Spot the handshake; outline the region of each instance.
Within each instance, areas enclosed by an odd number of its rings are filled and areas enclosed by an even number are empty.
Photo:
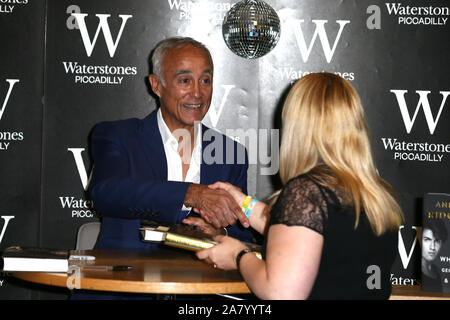
[[[244,228],[250,227],[249,219],[245,216],[241,206],[244,202],[247,196],[242,192],[240,188],[234,186],[229,183],[217,182],[211,185],[191,184],[188,189],[185,198],[184,204],[193,208],[194,212],[198,213],[205,221],[216,228],[221,228],[235,224],[238,219]],[[197,225],[200,223],[199,218],[188,218],[182,222],[193,225]]]

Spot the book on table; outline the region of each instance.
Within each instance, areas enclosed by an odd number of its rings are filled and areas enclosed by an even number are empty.
[[[11,246],[3,250],[1,256],[1,270],[4,272],[68,272],[70,251],[66,250],[32,247]]]
[[[421,282],[421,286],[422,290],[427,291],[450,293],[450,200],[450,194],[442,193],[428,193],[424,195],[423,202],[422,229],[422,260],[421,267],[422,271]]]
[[[157,242],[161,242],[166,245],[192,251],[197,251],[211,247],[217,244],[219,242],[214,241],[212,236],[194,226],[182,224],[168,223],[161,223],[147,220],[143,220],[142,225],[140,229],[142,238],[144,241]],[[256,255],[261,259],[261,246],[253,243],[244,242],[245,245],[254,250]]]

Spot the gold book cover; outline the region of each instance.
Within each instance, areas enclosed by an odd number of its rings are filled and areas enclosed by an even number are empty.
[[[193,251],[197,251],[211,247],[217,244],[217,242],[213,240],[212,236],[193,226],[181,224],[167,223],[161,223],[145,220],[142,223],[141,231],[142,239],[145,241],[162,242],[166,245],[179,248]],[[245,244],[249,247],[254,250],[256,255],[261,259],[261,246],[256,244],[246,242]]]

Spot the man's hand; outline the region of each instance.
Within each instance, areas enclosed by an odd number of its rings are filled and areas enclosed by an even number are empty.
[[[236,202],[232,196],[226,190],[214,190],[205,185],[195,184],[191,184],[188,189],[185,198],[184,204],[187,206],[193,207],[195,212],[199,213],[207,222],[213,225],[217,228],[224,227],[235,224],[238,218],[243,226],[247,228],[249,226],[249,222],[242,211],[241,207]]]
[[[226,229],[224,228],[216,228],[210,224],[206,222],[203,218],[199,217],[189,217],[182,220],[182,223],[189,225],[194,226],[200,230],[201,231],[211,236],[212,237],[214,237],[218,235],[226,235],[227,233]]]

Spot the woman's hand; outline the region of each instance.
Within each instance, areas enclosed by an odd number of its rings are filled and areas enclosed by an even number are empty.
[[[195,226],[200,230],[205,233],[213,237],[217,236],[218,235],[225,235],[226,233],[225,228],[216,228],[211,224],[205,221],[203,218],[199,217],[189,217],[182,220],[183,223],[188,225]]]
[[[254,230],[263,235],[266,233],[266,230],[270,216],[268,208],[266,204],[261,201],[257,201],[254,207],[249,211],[247,216],[249,223]],[[217,182],[208,186],[208,188],[218,190],[222,190],[227,192],[236,202],[242,209],[243,204],[247,197],[247,194],[242,193],[241,189],[229,183],[223,182]],[[248,225],[243,225],[244,227],[248,228]]]
[[[225,182],[217,182],[211,185],[208,185],[209,188],[214,189],[219,189],[227,191],[235,200],[239,206],[242,206],[247,195],[243,194],[241,189],[229,183]]]
[[[220,243],[210,248],[199,251],[196,254],[198,258],[207,262],[215,265],[215,267],[225,270],[233,270],[237,269],[236,262],[236,257],[240,251],[247,248],[243,243],[236,239],[226,236],[217,236],[213,239]]]

